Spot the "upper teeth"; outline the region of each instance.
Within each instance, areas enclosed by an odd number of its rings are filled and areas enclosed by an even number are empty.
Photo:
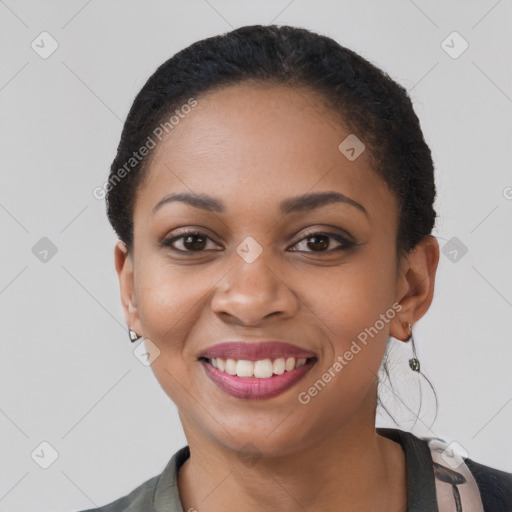
[[[274,360],[266,359],[254,361],[217,358],[209,359],[210,363],[216,368],[231,375],[236,375],[240,377],[245,377],[268,378],[275,374],[279,375],[305,365],[306,358],[297,359],[292,356],[287,358],[279,358]]]

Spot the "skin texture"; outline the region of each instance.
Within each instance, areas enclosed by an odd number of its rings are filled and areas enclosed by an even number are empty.
[[[126,320],[130,327],[159,347],[160,354],[151,365],[157,380],[177,407],[192,455],[179,472],[180,496],[184,511],[192,507],[200,511],[261,510],[338,510],[341,502],[347,510],[406,510],[405,459],[400,445],[375,434],[377,375],[389,336],[406,341],[410,333],[407,323],[415,324],[431,306],[439,254],[436,238],[428,236],[397,267],[395,247],[399,212],[395,197],[370,166],[369,149],[350,162],[337,147],[351,133],[316,94],[307,90],[271,85],[242,84],[201,95],[196,106],[155,149],[147,178],[137,194],[134,210],[134,247],[129,253],[121,241],[115,247],[115,262]],[[262,400],[238,399],[224,393],[207,377],[197,357],[209,345],[228,340],[282,340],[315,352],[319,359],[301,382],[274,398]],[[307,390],[348,348],[358,335],[399,302],[402,307],[324,389],[305,406],[297,401],[298,392]],[[310,211],[284,214],[277,207],[282,200],[308,193],[338,191],[363,205],[368,215],[347,203],[332,203]],[[181,192],[205,193],[224,202],[227,212],[207,212],[181,202],[167,203],[153,215],[152,208],[167,194]],[[206,234],[206,245],[175,240],[173,247],[190,252],[183,255],[158,243],[183,233],[176,230],[189,227]],[[235,250],[248,235],[254,238],[264,250],[254,262],[246,263]],[[359,245],[340,251],[337,239],[308,240],[306,228],[343,236],[347,234]],[[250,468],[238,455],[247,442],[255,446],[261,457]]]

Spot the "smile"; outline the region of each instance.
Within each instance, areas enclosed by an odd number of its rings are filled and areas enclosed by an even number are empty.
[[[208,377],[223,391],[237,398],[248,399],[261,399],[274,397],[288,389],[304,377],[316,362],[317,357],[305,358],[296,358],[292,357],[271,359],[265,359],[253,361],[217,358],[203,358],[199,359]]]

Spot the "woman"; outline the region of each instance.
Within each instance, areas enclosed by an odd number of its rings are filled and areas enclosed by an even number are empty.
[[[406,91],[359,55],[316,33],[292,27],[252,26],[194,43],[161,65],[140,91],[128,115],[106,189],[108,217],[120,239],[115,248],[115,262],[130,339],[139,343],[162,388],[177,406],[188,444],[173,455],[163,472],[99,511],[373,510],[377,511],[512,510],[512,475],[459,456],[440,440],[422,439],[400,429],[375,428],[378,376],[390,337],[406,342],[412,338],[412,327],[427,311],[432,301],[440,247],[431,233],[436,219],[433,162]],[[413,350],[411,371],[421,370]]]

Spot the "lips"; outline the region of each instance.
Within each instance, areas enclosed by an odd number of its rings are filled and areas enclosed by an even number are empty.
[[[255,361],[265,359],[275,359],[285,357],[293,357],[297,359],[317,357],[315,353],[301,348],[292,344],[283,342],[273,341],[247,342],[235,341],[233,342],[225,342],[214,345],[206,349],[199,354],[198,359],[205,358],[210,359],[217,358],[241,360]]]
[[[213,366],[204,360],[201,360],[201,364],[207,377],[221,390],[225,393],[239,399],[260,400],[273,398],[291,388],[304,378],[314,365],[317,358],[311,358],[303,365],[290,371],[286,371],[279,375],[273,375],[267,378],[243,377],[228,374]]]

